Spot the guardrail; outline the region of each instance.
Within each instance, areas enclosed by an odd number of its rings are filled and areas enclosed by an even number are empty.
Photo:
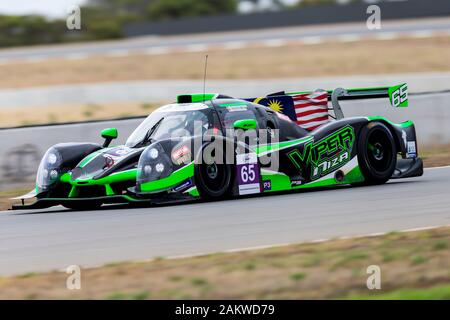
[[[304,25],[325,24],[356,22],[365,22],[368,16],[366,12],[369,3],[352,3],[345,5],[321,5],[277,12],[270,12],[241,15],[229,15],[183,19],[160,22],[131,24],[124,27],[123,32],[126,37],[146,35],[168,35],[187,34],[207,32],[218,32],[298,26]],[[431,1],[417,0],[409,0],[405,1],[388,1],[375,3],[381,7],[383,20],[420,18],[431,17],[442,17],[450,15],[450,2],[446,0],[435,0]]]
[[[113,142],[121,145],[143,119],[143,117],[114,120],[39,126],[32,126],[0,129],[0,140],[2,144],[0,151],[0,189],[31,182],[35,179],[35,174],[39,163],[42,156],[49,147],[59,142],[95,142],[102,143],[103,139],[100,136],[100,131],[107,127],[117,127],[119,132],[119,138]],[[385,116],[393,121],[400,122],[412,119],[415,123],[420,145],[429,144],[450,144],[450,91],[415,94],[410,94],[410,108],[392,108],[387,101],[381,99],[357,101],[347,101],[342,103],[344,114],[348,117],[355,116],[378,115]]]

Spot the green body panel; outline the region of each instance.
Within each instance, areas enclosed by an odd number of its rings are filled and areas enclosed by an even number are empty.
[[[140,189],[141,187],[141,192],[151,193],[163,191],[173,187],[194,176],[194,162],[191,163],[175,171],[170,175],[168,177],[153,181],[148,182],[141,184]]]
[[[60,181],[64,183],[70,183],[71,179],[71,174],[69,173],[65,173],[60,177]]]
[[[326,179],[318,181],[314,181],[307,184],[293,187],[293,189],[305,189],[310,188],[327,187],[339,185],[343,185],[363,182],[364,181],[364,177],[358,165],[356,167],[352,169],[349,173],[346,174],[343,180],[344,181],[339,182],[337,181],[333,178]]]
[[[301,144],[313,139],[313,137],[311,136],[310,136],[298,139],[289,141],[285,141],[277,143],[270,144],[260,145],[256,147],[256,152],[259,156],[263,154],[274,152],[280,150],[284,148],[291,147],[296,145]]]
[[[136,180],[137,169],[131,169],[125,171],[117,172],[105,177],[98,179],[75,180],[75,181],[71,180],[71,174],[67,173],[63,174],[60,179],[61,182],[69,183],[75,186],[81,186],[104,185],[108,185],[114,183],[132,180]]]
[[[115,194],[111,186],[109,185],[111,184],[105,184],[106,194],[108,196],[115,195]]]
[[[406,128],[411,126],[415,124],[413,122],[409,120],[401,123],[395,123],[389,120],[384,117],[380,116],[368,116],[370,117],[365,117],[370,121],[383,121],[393,126],[395,126],[401,128]]]
[[[270,171],[262,169],[261,172],[261,179],[264,181],[270,181],[271,183],[271,190],[266,190],[263,192],[270,192],[283,191],[290,190],[291,188],[291,183],[290,179],[287,175],[283,173]]]
[[[257,128],[257,124],[256,120],[252,119],[241,119],[243,120],[239,120],[235,121],[233,125],[234,129],[251,130],[251,129],[256,130]]]
[[[216,93],[193,93],[195,94],[181,95],[177,96],[177,102],[180,103],[181,98],[183,98],[187,96],[190,96],[191,98],[191,102],[194,103],[208,101],[212,100],[217,98],[218,94]]]
[[[75,186],[72,186],[70,191],[68,197],[71,198],[77,197],[79,193],[79,189]]]
[[[196,198],[201,196],[200,195],[198,191],[197,187],[193,187],[192,190],[191,190],[188,192],[187,193],[191,196]]]
[[[357,165],[349,171],[341,182],[336,181],[334,178],[320,179],[317,181],[313,181],[303,185],[293,186],[292,187],[290,178],[286,175],[282,173],[269,171],[262,169],[261,172],[261,177],[263,181],[271,181],[271,190],[267,190],[263,192],[289,191],[288,190],[304,189],[324,187],[329,187],[333,186],[351,184],[360,183],[364,181],[364,177],[358,165]]]
[[[123,182],[125,181],[136,180],[137,170],[135,169],[132,169],[124,171],[115,173],[100,179],[75,180],[73,181],[70,173],[64,173],[60,178],[61,183],[69,183],[72,187],[68,195],[68,198],[75,198],[78,196],[80,189],[87,186],[100,185],[105,185],[105,194],[108,196],[112,196],[116,195],[113,190],[111,186],[112,183]]]

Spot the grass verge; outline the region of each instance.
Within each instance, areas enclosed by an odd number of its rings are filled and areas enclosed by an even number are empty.
[[[381,236],[333,240],[320,243],[307,243],[234,253],[220,253],[196,257],[175,259],[158,259],[148,262],[111,264],[105,267],[82,270],[81,279],[82,290],[69,291],[65,287],[67,274],[60,272],[13,277],[0,279],[0,299],[220,299],[407,299],[450,299],[450,251],[448,247],[450,240],[450,226],[437,229],[404,233],[394,232]],[[368,276],[367,269],[369,265],[378,265],[381,269],[381,290],[368,290],[366,284]],[[414,263],[414,257],[419,255],[423,257],[421,264]]]
[[[440,285],[429,288],[413,289],[402,289],[394,290],[385,294],[371,295],[350,296],[349,299],[358,300],[366,300],[370,299],[385,300],[450,300],[450,285]]]

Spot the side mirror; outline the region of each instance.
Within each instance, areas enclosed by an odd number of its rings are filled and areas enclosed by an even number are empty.
[[[233,123],[233,128],[236,129],[248,130],[251,129],[257,129],[257,123],[255,119],[241,119],[243,120],[238,120]]]
[[[103,146],[105,148],[109,146],[112,140],[116,139],[118,136],[118,132],[116,128],[106,128],[101,131],[101,137],[105,139]]]

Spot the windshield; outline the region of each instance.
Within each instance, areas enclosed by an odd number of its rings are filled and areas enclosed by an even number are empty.
[[[200,104],[175,104],[163,107],[150,114],[135,130],[130,136],[126,142],[126,146],[133,147],[139,146],[140,147],[145,146],[155,141],[173,137],[188,136],[192,136],[196,133],[204,133],[210,128],[211,118],[210,110],[206,105]],[[198,129],[194,127],[198,125]]]

